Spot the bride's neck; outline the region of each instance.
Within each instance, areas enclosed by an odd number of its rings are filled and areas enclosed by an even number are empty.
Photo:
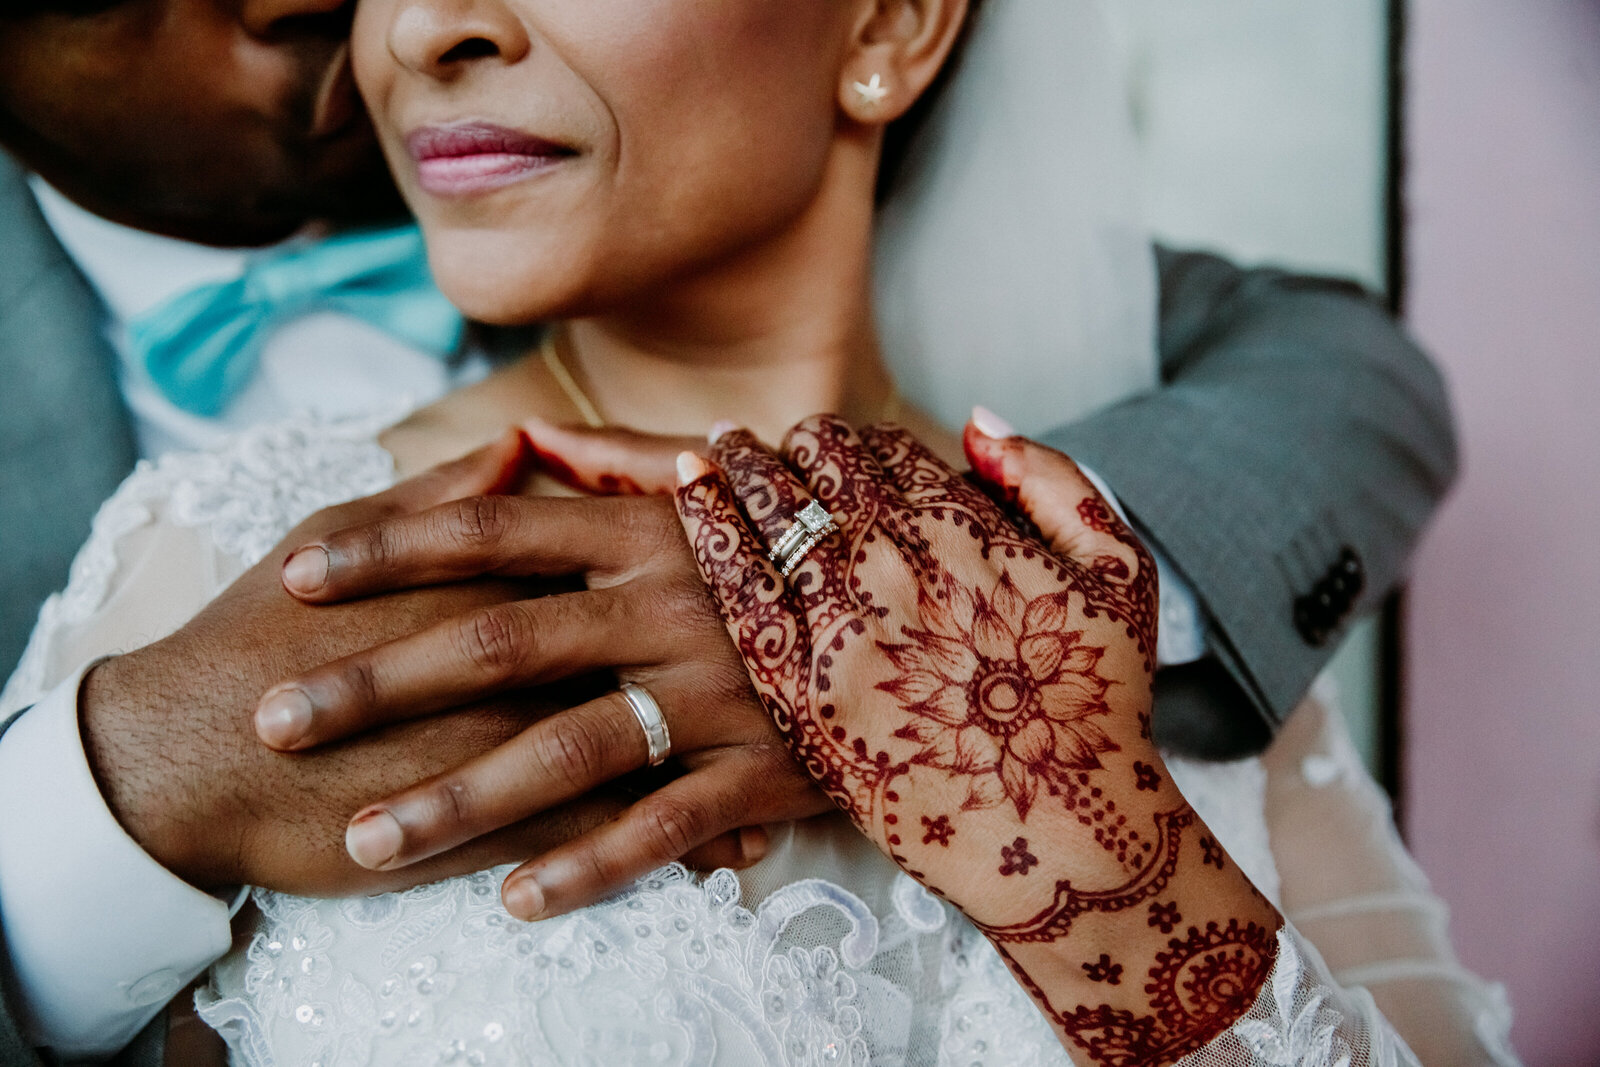
[[[558,351],[607,422],[656,433],[695,434],[724,419],[740,422],[773,442],[805,415],[829,410],[863,422],[881,418],[894,393],[877,344],[871,304],[872,206],[856,176],[833,173],[811,205],[779,233],[738,254],[719,256],[715,265],[625,309],[562,324]]]

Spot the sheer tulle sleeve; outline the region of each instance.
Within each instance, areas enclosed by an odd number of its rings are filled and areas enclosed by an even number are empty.
[[[1275,863],[1280,877],[1281,908],[1295,930],[1318,949],[1334,984],[1352,991],[1372,1018],[1385,1017],[1424,1063],[1504,1066],[1519,1063],[1509,1045],[1510,1010],[1502,987],[1484,981],[1460,964],[1448,934],[1448,911],[1400,840],[1386,795],[1367,772],[1352,745],[1342,717],[1324,701],[1312,699],[1302,703],[1263,760],[1267,773],[1265,807]]]

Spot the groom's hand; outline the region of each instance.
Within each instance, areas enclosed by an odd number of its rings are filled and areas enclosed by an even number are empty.
[[[584,591],[488,607],[287,680],[265,696],[256,716],[261,739],[281,750],[301,752],[505,692],[604,670],[645,687],[660,705],[670,728],[677,777],[644,796],[600,830],[542,857],[570,873],[552,910],[586,903],[711,840],[738,842],[738,855],[713,860],[727,865],[758,859],[766,844],[758,824],[815,815],[829,806],[789,755],[757,697],[699,574],[670,500],[665,496],[617,495],[574,499],[489,496],[453,502],[426,512],[383,518],[319,538],[292,556],[284,584],[308,603],[338,605],[399,589],[482,576],[581,576]],[[645,738],[625,700],[614,691],[538,722],[493,752],[426,780],[353,814],[349,848],[364,863],[387,871],[404,867],[584,795],[643,765]],[[615,432],[566,431],[545,426],[529,433],[544,470],[581,489],[637,492],[671,487],[682,440]],[[507,906],[527,918],[535,911],[514,898],[515,874],[508,882]]]
[[[153,857],[190,883],[207,888],[243,883],[332,896],[401,885],[485,866],[541,851],[599,824],[625,805],[618,797],[598,794],[524,822],[425,865],[393,874],[376,874],[350,861],[343,846],[346,823],[352,810],[495,747],[549,709],[582,700],[585,686],[479,704],[457,714],[407,724],[306,756],[286,757],[262,747],[253,732],[251,714],[264,690],[284,677],[470,611],[528,598],[533,587],[520,580],[462,582],[326,608],[311,608],[286,594],[279,577],[286,550],[270,554],[179,632],[142,650],[105,661],[90,673],[79,697],[85,749],[108,804],[123,826]],[[413,513],[453,498],[494,492],[511,484],[528,458],[515,437],[372,498],[323,511],[289,534],[289,547],[351,524]]]

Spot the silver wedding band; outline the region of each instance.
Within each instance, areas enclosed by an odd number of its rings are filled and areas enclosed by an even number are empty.
[[[625,699],[644,733],[648,748],[648,761],[650,766],[658,765],[667,759],[671,750],[670,734],[660,706],[651,694],[642,686],[630,682],[621,684],[620,693]]]
[[[812,500],[795,515],[789,527],[772,546],[768,558],[779,566],[783,576],[787,577],[822,539],[840,528],[832,516],[818,501]]]

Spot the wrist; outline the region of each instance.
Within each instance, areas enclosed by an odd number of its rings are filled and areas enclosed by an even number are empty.
[[[131,653],[106,659],[87,671],[79,691],[78,716],[85,757],[101,796],[114,819],[148,856],[187,883],[207,891],[242,881],[215,845],[229,836],[221,811],[203,811],[194,806],[206,796],[186,772],[193,769],[191,755],[183,745],[174,744],[156,680],[142,653]]]
[[[1011,931],[984,929],[987,935],[1009,958],[1068,1045],[1085,1051],[1117,1048],[1141,1064],[1168,1065],[1215,1040],[1252,1009],[1275,964],[1281,917],[1230,858],[1191,810],[1175,838],[1176,854],[1169,871],[1140,884],[1137,879],[1112,892],[1086,893],[1081,908],[1066,906],[1056,912],[1063,920],[1041,935],[1021,940]],[[1116,1018],[1136,1026],[1115,1036],[1106,1027]]]

